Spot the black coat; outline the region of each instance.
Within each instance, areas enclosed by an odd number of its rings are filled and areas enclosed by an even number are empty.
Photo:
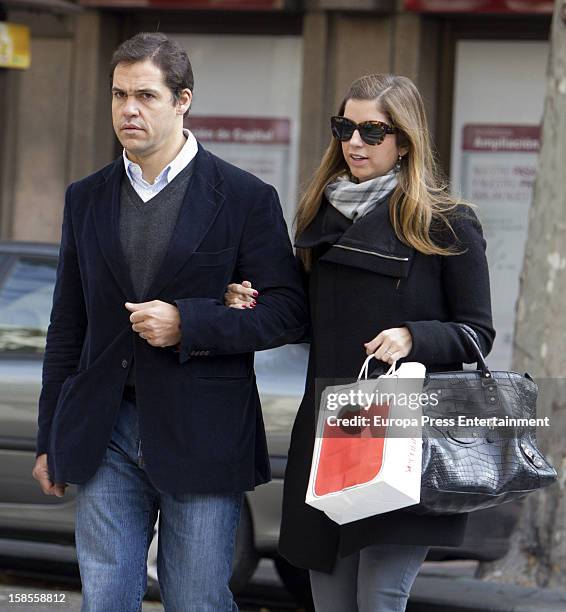
[[[253,366],[253,352],[298,340],[308,327],[308,312],[303,287],[275,189],[257,178],[225,162],[199,147],[192,177],[161,267],[143,301],[158,299],[178,306],[181,318],[182,336],[180,351],[153,347],[133,332],[124,302],[137,301],[120,246],[119,235],[120,188],[125,167],[121,158],[95,174],[71,185],[67,191],[60,254],[51,320],[48,330],[39,411],[38,454],[47,452],[50,475],[55,482],[85,483],[95,472],[103,458],[120,405],[129,366],[135,357],[135,383],[142,445],[148,476],[159,489],[172,493],[195,492],[239,492],[270,480],[267,448]],[[225,308],[223,298],[227,284],[242,277],[251,280],[261,294],[254,311]]]
[[[384,203],[354,224],[324,200],[317,216],[298,239],[296,246],[313,248],[314,264],[307,279],[312,324],[311,347],[305,394],[293,428],[285,481],[280,551],[290,562],[300,567],[330,572],[337,555],[346,556],[368,545],[386,543],[458,546],[463,538],[468,515],[419,516],[400,510],[339,526],[320,511],[304,504],[310,470],[315,428],[316,380],[355,378],[366,355],[363,345],[384,329],[405,326],[411,331],[413,346],[405,361],[417,361],[426,365],[428,371],[459,370],[464,362],[474,362],[473,354],[453,322],[465,322],[476,330],[485,355],[490,351],[495,334],[492,325],[488,269],[481,227],[474,214],[460,207],[453,215],[452,222],[458,241],[455,246],[462,254],[447,256],[426,256],[397,239],[389,218],[388,204]],[[432,236],[443,245],[454,243],[454,236],[439,228]]]

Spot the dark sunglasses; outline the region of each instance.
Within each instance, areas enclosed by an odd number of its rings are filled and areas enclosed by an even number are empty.
[[[378,145],[382,143],[387,134],[393,134],[397,132],[397,128],[380,121],[366,121],[358,124],[342,116],[333,116],[331,119],[331,125],[332,135],[340,141],[347,141],[351,139],[355,130],[358,130],[361,138],[366,144],[373,145]]]

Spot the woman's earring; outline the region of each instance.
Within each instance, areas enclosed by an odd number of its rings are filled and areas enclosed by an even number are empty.
[[[399,155],[396,163],[393,169],[395,173],[399,173],[401,169],[401,165],[403,157],[404,156]]]

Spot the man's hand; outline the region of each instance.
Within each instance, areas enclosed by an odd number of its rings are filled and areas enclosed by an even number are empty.
[[[38,481],[44,494],[49,495],[54,495],[58,497],[63,497],[67,486],[66,484],[53,484],[49,476],[47,458],[47,453],[37,456],[35,464],[32,474],[33,478]]]
[[[181,320],[177,307],[168,303],[154,299],[153,301],[141,303],[125,303],[125,307],[132,313],[130,317],[133,331],[139,333],[140,337],[145,340],[151,345],[155,347],[165,347],[177,345],[181,339]]]

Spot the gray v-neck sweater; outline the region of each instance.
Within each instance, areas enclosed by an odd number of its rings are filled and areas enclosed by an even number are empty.
[[[138,300],[145,301],[154,298],[146,295],[166,253],[174,228],[193,170],[193,160],[168,184],[150,200],[144,202],[133,188],[127,175],[123,177],[121,187],[120,217],[119,226],[121,244],[126,263],[129,269],[134,289]]]
[[[138,302],[152,300],[156,296],[146,295],[162,263],[172,236],[177,218],[193,173],[194,158],[175,178],[150,200],[144,202],[132,186],[127,175],[123,177],[121,186],[119,230],[122,250],[131,278]],[[127,386],[133,386],[135,382],[134,373],[136,364],[132,363],[126,383]]]

